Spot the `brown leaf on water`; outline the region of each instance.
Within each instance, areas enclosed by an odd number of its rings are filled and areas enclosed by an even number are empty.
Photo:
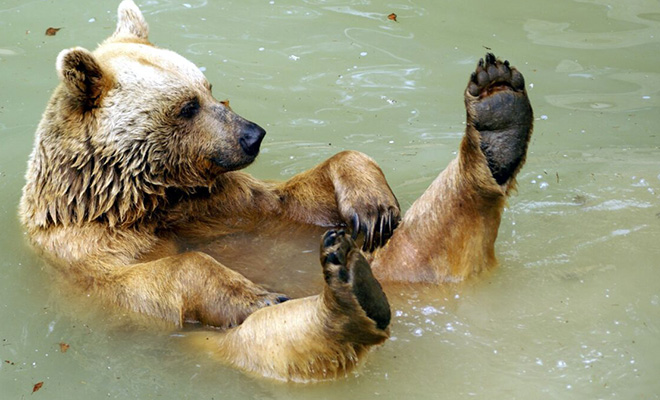
[[[61,353],[66,353],[70,346],[66,343],[62,342],[60,343],[59,344]]]
[[[15,363],[9,360],[4,360],[5,363],[11,365],[15,365]]]
[[[44,383],[43,382],[39,382],[34,385],[32,393],[33,393],[41,389]]]
[[[397,19],[397,15],[394,13],[392,13],[388,15],[388,19],[393,21],[398,22]]]
[[[48,36],[55,36],[60,29],[62,29],[63,28],[58,28],[50,27],[46,30],[45,35]]]

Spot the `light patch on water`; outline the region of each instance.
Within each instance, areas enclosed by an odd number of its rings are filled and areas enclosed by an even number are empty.
[[[563,73],[574,73],[585,70],[581,64],[574,60],[563,59],[565,60],[561,60],[555,69],[556,72]]]
[[[634,86],[633,90],[628,89],[624,90],[619,89],[618,93],[585,93],[553,94],[546,96],[546,100],[555,106],[572,109],[594,110],[611,112],[618,111],[629,111],[652,106],[660,104],[657,100],[648,96],[649,92],[655,93],[660,92],[660,74],[655,72],[633,72],[629,73],[615,72],[608,68],[604,68],[599,71],[594,71],[603,78],[610,79],[628,84],[627,87]]]
[[[576,248],[583,248],[589,246],[593,246],[594,244],[606,242],[614,238],[622,236],[626,236],[632,233],[637,232],[643,229],[649,227],[646,225],[642,225],[627,229],[618,229],[613,231],[606,235],[600,237],[596,239],[584,242],[577,245]]]
[[[415,36],[411,34],[405,35],[371,29],[355,28],[348,28],[344,30],[344,35],[351,40],[371,49],[376,52],[386,56],[393,60],[394,60],[408,64],[414,63],[410,59],[397,55],[394,51],[390,50],[390,46],[384,46],[380,45],[381,41],[401,41],[411,39]]]
[[[421,311],[422,314],[427,316],[430,315],[441,314],[441,311],[432,306],[429,305],[422,308]]]
[[[528,34],[529,39],[536,44],[541,45],[559,46],[564,48],[587,49],[617,49],[658,42],[660,38],[656,38],[654,34],[658,30],[654,23],[647,23],[649,26],[638,29],[630,29],[622,31],[581,32],[571,28],[571,24],[567,22],[556,22],[534,19],[530,19],[524,23],[524,29]],[[617,15],[623,19],[628,19],[629,14],[626,10]],[[617,3],[617,8],[622,12],[621,7],[627,7],[623,4]]]
[[[649,184],[645,179],[641,178],[639,181],[632,184],[633,187],[648,187],[649,185]],[[633,179],[635,179],[634,177]]]
[[[290,123],[291,126],[306,127],[318,126],[322,126],[326,124],[327,122],[323,120],[307,118],[304,118],[300,119],[292,120]]]
[[[559,211],[549,210],[551,208],[568,208],[577,206],[574,202],[551,201],[540,201],[528,202],[522,201],[517,204],[516,210],[520,212],[526,213],[535,212],[554,212],[563,213],[563,211]]]
[[[652,204],[643,201],[633,200],[611,199],[613,200],[607,200],[599,204],[592,206],[585,207],[583,211],[615,211],[627,209],[632,208],[639,208],[643,209],[652,207]]]

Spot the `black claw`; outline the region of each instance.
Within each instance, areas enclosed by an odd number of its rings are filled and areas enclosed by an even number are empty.
[[[385,221],[382,219],[386,217],[380,217],[379,215],[379,241],[378,245],[379,247],[383,245],[384,243],[384,232],[383,227],[384,229]]]
[[[503,64],[508,68],[510,67],[510,64],[508,60],[505,60]]]
[[[337,236],[338,232],[335,230],[329,230],[324,234],[323,241],[323,246],[325,247],[329,247],[333,245]]]
[[[393,233],[393,223],[392,225],[393,216],[390,214],[388,218],[388,234],[391,238],[391,236]]]
[[[351,237],[353,240],[357,239],[360,229],[360,220],[358,215],[354,214],[351,219],[352,221],[352,230]]]
[[[494,54],[492,53],[487,53],[486,56],[486,63],[489,64],[495,64],[496,62],[496,58]]]
[[[286,296],[278,296],[276,299],[278,303],[282,303],[287,301],[291,299],[290,298]]]
[[[363,250],[366,251],[370,251],[372,247],[373,241],[373,230],[368,226],[366,226],[365,233],[365,238],[363,246]]]

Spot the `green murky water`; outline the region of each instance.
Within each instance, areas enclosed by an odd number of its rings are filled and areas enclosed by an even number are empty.
[[[117,314],[86,313],[59,301],[40,262],[27,247],[15,214],[26,163],[33,141],[33,133],[56,79],[53,62],[59,50],[76,45],[92,48],[114,30],[116,1],[84,2],[4,0],[0,4],[0,300],[0,399],[157,398],[245,399],[389,398],[450,399],[659,399],[660,393],[660,2],[647,0],[519,1],[325,1],[259,0],[206,2],[149,0],[139,3],[151,26],[151,39],[160,46],[174,49],[204,68],[218,98],[229,98],[234,109],[268,129],[261,157],[249,171],[262,178],[284,179],[345,148],[365,151],[380,163],[405,209],[454,155],[463,127],[462,92],[471,68],[488,47],[524,72],[537,119],[527,164],[519,176],[519,190],[504,215],[497,246],[501,267],[467,282],[416,295],[408,290],[396,301],[392,339],[372,353],[361,371],[340,381],[307,386],[275,384],[251,378],[178,347],[176,339],[154,330],[116,327]],[[54,38],[43,35],[50,26],[63,28]],[[390,12],[398,13],[398,23],[386,19]],[[36,382],[45,382],[39,391],[30,396]],[[60,341],[71,345],[66,353],[60,352]],[[287,267],[277,271],[285,280]],[[317,264],[303,267],[320,272]]]

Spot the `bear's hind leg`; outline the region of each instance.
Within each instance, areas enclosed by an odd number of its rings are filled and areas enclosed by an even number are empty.
[[[195,347],[200,347],[218,359],[244,371],[277,380],[302,382],[332,379],[344,376],[354,369],[364,357],[371,346],[382,343],[389,335],[390,310],[388,302],[379,284],[372,275],[369,264],[351,238],[342,231],[330,231],[324,236],[321,247],[321,258],[326,285],[320,295],[290,301],[260,310],[251,315],[239,326],[224,332],[191,332],[187,338]]]
[[[497,60],[494,55],[489,54],[480,61],[470,78],[464,94],[467,117],[466,131],[459,148],[459,154],[435,180],[405,214],[399,227],[385,247],[377,250],[372,261],[373,272],[380,281],[441,283],[448,281],[459,281],[472,274],[496,265],[494,248],[503,209],[507,196],[515,184],[515,176],[524,163],[533,123],[533,113],[525,89],[523,75],[505,61]]]

